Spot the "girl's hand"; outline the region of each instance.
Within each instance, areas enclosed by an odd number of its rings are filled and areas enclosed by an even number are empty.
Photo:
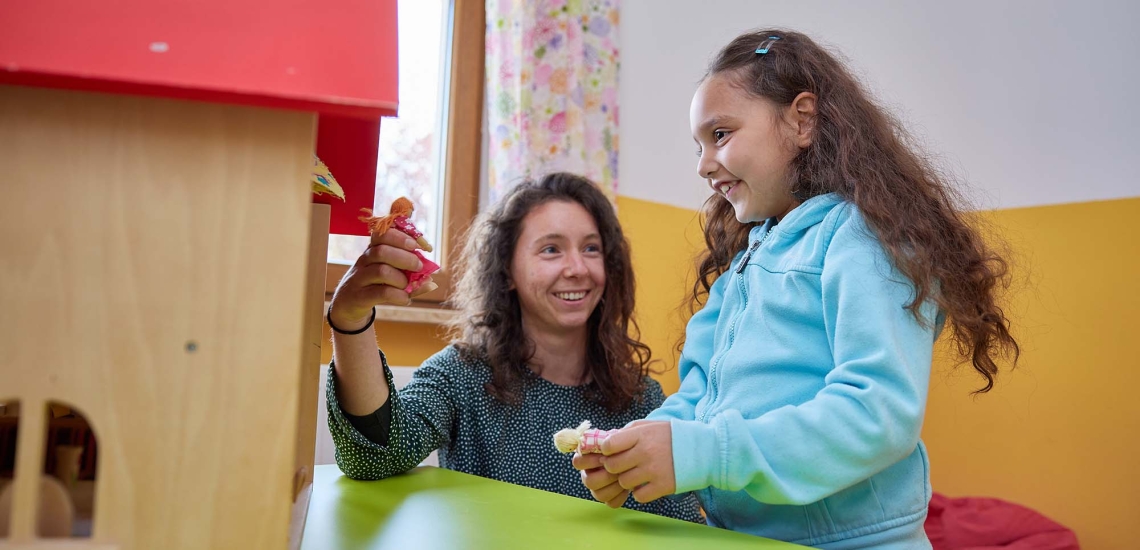
[[[601,461],[605,471],[617,478],[618,485],[623,489],[631,491],[636,501],[644,503],[675,493],[676,486],[672,452],[671,427],[668,421],[637,421],[606,438],[601,444],[603,457]],[[598,476],[599,483],[605,478]]]
[[[364,326],[369,320],[373,306],[383,304],[407,305],[411,303],[411,298],[436,288],[434,284],[425,284],[410,295],[403,291],[408,282],[403,270],[415,271],[422,267],[421,261],[410,251],[418,248],[416,241],[394,227],[382,234],[373,234],[369,248],[362,253],[340,282],[334,294],[330,307],[330,317],[334,325],[349,332]]]
[[[620,486],[617,476],[606,471],[603,465],[604,455],[594,453],[583,455],[576,452],[572,460],[574,467],[581,471],[582,482],[590,491],[594,498],[612,508],[619,508],[624,504],[631,492]]]

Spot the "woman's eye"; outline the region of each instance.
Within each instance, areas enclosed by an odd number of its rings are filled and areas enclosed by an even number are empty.
[[[549,245],[544,247],[539,251],[542,253],[557,253],[557,248],[552,245]]]
[[[591,244],[593,245],[588,245],[585,247],[585,251],[590,252],[598,253],[601,252],[601,246],[596,244]]]

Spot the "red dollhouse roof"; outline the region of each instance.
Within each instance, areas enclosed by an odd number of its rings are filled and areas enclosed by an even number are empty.
[[[321,114],[318,151],[343,186],[350,203],[333,200],[333,232],[367,233],[355,216],[361,206],[371,207],[375,182],[376,138],[357,141],[379,127],[379,117],[397,114],[397,24],[395,0],[117,0],[101,2],[77,2],[70,0],[38,0],[0,3],[0,83],[141,95],[311,111]]]

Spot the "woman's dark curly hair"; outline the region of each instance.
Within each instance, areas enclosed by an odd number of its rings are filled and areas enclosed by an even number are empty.
[[[458,266],[458,281],[450,303],[461,313],[451,325],[453,343],[464,358],[480,358],[492,367],[492,380],[485,386],[488,392],[503,403],[517,403],[525,370],[534,353],[534,343],[527,339],[523,329],[519,298],[511,287],[511,264],[524,219],[538,206],[553,201],[578,203],[591,215],[597,226],[602,242],[606,282],[602,298],[588,320],[587,373],[593,381],[592,397],[610,411],[624,410],[640,397],[651,358],[650,349],[639,341],[639,331],[633,316],[635,286],[629,248],[611,203],[596,185],[586,178],[568,173],[552,173],[536,181],[527,181],[512,189],[493,209],[478,216],[468,233]]]

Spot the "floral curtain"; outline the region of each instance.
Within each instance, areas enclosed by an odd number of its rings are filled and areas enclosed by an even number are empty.
[[[613,200],[618,186],[618,0],[487,0],[486,70],[490,200],[495,201],[523,178],[536,177],[551,171],[570,171],[592,178]]]

